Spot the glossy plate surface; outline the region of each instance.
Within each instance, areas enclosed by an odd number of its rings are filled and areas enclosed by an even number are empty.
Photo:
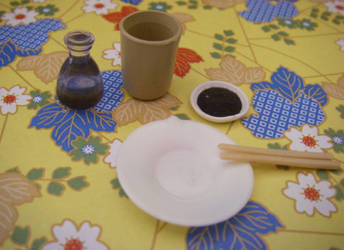
[[[230,138],[220,131],[203,123],[181,120],[175,117],[171,117],[167,119],[149,123],[137,129],[126,138],[121,147],[117,161],[117,174],[122,187],[134,204],[152,216],[166,222],[184,226],[203,226],[217,223],[232,217],[243,208],[249,199],[253,188],[253,172],[250,164],[225,161],[220,159],[220,151],[216,145],[223,143],[235,144]]]

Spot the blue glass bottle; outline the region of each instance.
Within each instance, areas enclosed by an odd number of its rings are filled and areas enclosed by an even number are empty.
[[[64,41],[69,51],[69,56],[61,67],[57,82],[57,96],[61,103],[73,109],[87,109],[97,104],[102,96],[104,87],[101,75],[97,65],[90,55],[90,51],[94,42],[94,37],[91,32],[81,31],[74,31],[66,34]]]

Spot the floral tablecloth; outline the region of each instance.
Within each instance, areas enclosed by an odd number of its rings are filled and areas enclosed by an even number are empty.
[[[174,115],[181,119],[199,121],[219,129],[241,145],[288,150],[316,152],[330,152],[339,162],[344,160],[344,1],[324,0],[177,0],[173,1],[139,0],[2,0],[0,6],[0,248],[5,249],[244,249],[344,249],[344,174],[341,168],[336,171],[298,169],[285,166],[269,166],[253,164],[255,183],[253,194],[246,207],[234,217],[221,223],[205,227],[180,227],[157,220],[137,208],[127,197],[116,176],[116,157],[121,144],[130,133],[144,124]],[[176,17],[183,24],[183,33],[178,51],[172,85],[168,94],[157,101],[143,102],[132,99],[122,87],[121,73],[119,23],[122,18],[133,12],[147,9],[165,11]],[[62,38],[69,31],[82,29],[92,32],[96,40],[91,52],[102,73],[105,90],[102,100],[94,108],[87,110],[70,110],[58,103],[55,96],[56,81],[60,67],[68,54]],[[214,79],[235,83],[248,95],[251,105],[249,112],[243,119],[232,123],[217,124],[204,121],[192,109],[188,99],[192,89],[202,82]]]

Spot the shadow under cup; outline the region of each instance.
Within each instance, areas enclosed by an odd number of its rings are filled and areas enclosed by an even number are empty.
[[[158,11],[139,11],[127,16],[120,23],[122,75],[124,86],[128,93],[137,99],[146,100],[154,100],[166,94],[170,87],[174,69],[175,60],[182,29],[181,24],[172,16],[166,13]]]

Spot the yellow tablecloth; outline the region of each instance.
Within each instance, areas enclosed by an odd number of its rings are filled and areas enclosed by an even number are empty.
[[[344,1],[247,0],[187,0],[165,1],[143,0],[71,0],[50,1],[46,0],[5,0],[0,2],[0,201],[0,248],[5,249],[267,249],[340,249],[344,247],[344,174],[341,169],[337,171],[322,171],[253,164],[255,183],[252,197],[244,209],[236,216],[224,222],[212,226],[195,228],[180,227],[157,220],[137,208],[127,197],[116,176],[116,156],[121,144],[132,131],[146,123],[172,116],[202,122],[221,130],[241,145],[301,151],[330,152],[338,161],[343,161],[344,143],[343,119],[344,111]],[[122,89],[118,22],[125,16],[135,11],[148,9],[165,11],[175,16],[183,25],[184,31],[180,42],[172,85],[168,95],[159,101],[145,103],[134,100]],[[70,110],[60,105],[55,98],[56,81],[60,67],[68,54],[62,38],[71,30],[87,30],[94,34],[95,42],[91,52],[101,71],[105,87],[104,98],[94,109],[83,111]],[[249,112],[242,120],[231,123],[217,124],[204,121],[192,109],[188,99],[192,89],[202,82],[215,79],[234,83],[246,93],[252,103]]]

